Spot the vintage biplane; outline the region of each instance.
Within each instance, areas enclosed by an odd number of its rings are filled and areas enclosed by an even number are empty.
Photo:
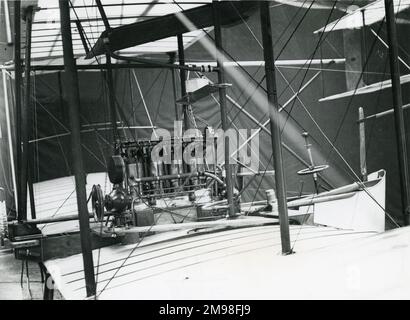
[[[403,112],[400,86],[408,81],[408,75],[400,76],[399,64],[408,65],[398,54],[395,16],[410,8],[410,1],[149,1],[142,3],[137,1],[83,0],[14,1],[14,37],[9,23],[4,36],[15,48],[13,61],[2,61],[3,89],[8,142],[6,150],[10,165],[10,183],[1,213],[2,245],[13,249],[16,259],[37,261],[44,275],[44,299],[52,299],[56,288],[65,299],[151,299],[174,298],[196,299],[343,298],[405,297],[410,289],[407,264],[398,265],[392,257],[392,248],[401,248],[404,259],[408,259],[408,227],[385,232],[386,217],[399,225],[386,210],[386,171],[382,169],[368,175],[366,164],[365,122],[391,113],[395,114],[403,206],[406,225],[409,219],[409,182]],[[346,72],[346,92],[320,99],[325,101],[393,88],[393,110],[367,117],[360,108],[360,175],[355,171],[302,102],[301,95],[328,65],[342,66]],[[271,12],[288,5],[299,7],[303,20],[309,10],[322,9],[330,12],[325,26],[317,31],[319,40],[312,55],[306,59],[279,59],[274,54]],[[31,88],[36,81],[33,72],[47,74],[63,71],[65,96],[69,126],[45,110],[66,131],[48,136],[32,135],[32,104],[37,99]],[[228,110],[230,106],[256,128],[251,136],[242,137],[233,152],[225,142],[222,156],[210,164],[201,152],[194,151],[195,161],[186,164],[176,155],[190,149],[195,142],[203,142],[212,131],[207,120],[195,115],[192,106],[207,99],[213,104],[204,106],[210,117],[217,113],[224,132],[232,128],[240,132]],[[166,141],[155,122],[154,111],[146,102],[137,72],[164,68],[172,75],[173,100],[160,116],[177,121],[173,137]],[[390,53],[391,79],[367,85],[363,79],[366,63],[357,42],[360,29],[386,23],[388,29],[388,42],[376,35]],[[346,167],[352,180],[341,185],[333,183],[326,174],[330,164],[314,147],[310,133],[292,128],[286,121],[296,100],[303,106],[310,120]],[[69,137],[72,175],[33,182],[33,169],[42,159],[32,149],[35,144]],[[80,111],[82,88],[79,84],[79,71],[102,73],[102,91],[107,93],[108,123],[85,123]],[[225,48],[224,30],[243,24],[259,45],[263,60],[237,60]],[[134,125],[122,108],[117,88],[125,86],[113,74],[119,70],[130,70],[130,80],[140,97],[145,125]],[[291,91],[290,98],[279,105],[276,75],[282,75],[280,67],[290,67],[300,70],[319,69],[309,80],[305,75],[296,91],[284,77],[285,87]],[[327,34],[342,29],[346,57],[316,57]],[[312,190],[289,196],[285,181],[290,179],[284,169],[284,156],[293,159],[299,169],[291,175],[310,182]],[[252,153],[259,133],[268,135],[261,147],[268,156],[263,170],[255,169],[235,152],[243,148]],[[99,172],[86,173],[83,155],[86,151],[105,168]],[[171,155],[172,163],[152,159],[152,151],[165,141],[173,143],[161,153]],[[229,90],[236,85],[252,104],[252,109],[231,95]],[[96,145],[106,144],[100,156],[83,143],[92,134]],[[200,47],[203,59],[186,59],[189,48]],[[264,69],[263,80],[256,84],[248,69]],[[266,192],[249,188],[256,179],[267,182]],[[261,42],[248,25],[250,19],[257,21]],[[393,271],[389,280],[381,280],[379,275],[389,268]],[[349,275],[363,274],[358,285]],[[210,139],[213,151],[218,137],[213,135]],[[343,15],[331,23],[332,13]],[[145,137],[136,134],[137,130],[145,130]],[[309,276],[298,277],[302,268]],[[182,135],[183,130],[190,130],[191,135]],[[259,114],[269,118],[262,123]],[[24,65],[20,57],[24,47]],[[13,86],[14,96],[8,95]]]

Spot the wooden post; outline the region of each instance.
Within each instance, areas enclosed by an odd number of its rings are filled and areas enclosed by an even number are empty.
[[[106,77],[109,96],[110,118],[113,131],[113,142],[119,142],[120,140],[119,134],[117,126],[117,115],[115,95],[115,89],[113,80],[112,65],[111,56],[109,51],[106,56],[106,72],[107,77]],[[96,0],[96,4],[105,27],[106,32],[110,32],[111,28],[106,14],[103,6],[100,0]],[[109,49],[109,43],[106,47],[108,51]],[[115,145],[114,148],[115,151]]]
[[[182,33],[177,35],[178,47],[178,51],[179,65],[181,66],[185,66],[185,55],[183,41],[183,37]],[[186,87],[186,70],[184,69],[180,69],[180,79],[181,93],[181,97],[183,97],[187,94]],[[183,104],[182,109],[183,107],[183,112],[184,130],[186,130],[190,129],[190,121],[188,115],[188,105]]]
[[[392,84],[392,89],[393,103],[395,122],[396,138],[398,154],[401,189],[401,199],[404,217],[404,225],[410,225],[410,178],[408,164],[408,160],[406,136],[402,104],[402,95],[400,77],[400,73],[398,55],[398,42],[394,11],[394,4],[393,0],[385,0],[386,21],[389,49],[390,69]]]
[[[0,189],[3,188],[8,217],[14,217],[15,209],[15,203],[13,195],[12,179],[16,177],[11,177],[11,173],[9,159],[10,152],[9,141],[10,137],[6,131],[7,123],[6,103],[10,103],[7,96],[8,92],[4,90],[2,81],[0,73]],[[0,65],[3,65],[12,59],[13,55],[13,47],[10,41],[10,36],[7,30],[10,26],[10,25],[6,28],[8,21],[11,22],[9,16],[9,11],[6,2],[1,2],[0,17],[0,23],[1,27],[0,36]]]
[[[365,123],[364,119],[365,119],[364,111],[363,107],[359,107],[359,129],[360,149],[360,166],[362,178],[363,181],[367,181],[367,171],[366,156],[366,152],[365,131]]]
[[[20,0],[14,1],[14,44],[15,48],[14,52],[15,82],[15,112],[16,118],[15,122],[16,152],[16,170],[19,174],[21,171],[21,119],[22,83],[21,49],[21,5]],[[19,175],[18,173],[15,178],[16,180],[17,188],[16,192],[17,196],[17,202],[18,204],[16,210],[18,213],[21,206],[21,181],[18,179]]]
[[[61,28],[61,32],[63,45],[64,60],[69,112],[69,117],[71,129],[71,143],[76,190],[77,202],[77,206],[79,217],[81,244],[83,259],[86,288],[88,298],[96,294],[96,286],[94,274],[94,268],[91,244],[89,220],[89,215],[87,206],[85,173],[83,165],[80,128],[80,123],[79,119],[80,115],[80,102],[78,82],[78,77],[73,52],[70,17],[70,12],[68,0],[59,0]]]
[[[221,19],[219,7],[220,3],[221,2],[213,0],[214,29],[215,35],[216,53],[218,73],[218,83],[221,84],[225,83],[224,55],[222,51],[222,40]],[[228,213],[231,218],[236,216],[235,208],[233,200],[233,185],[232,166],[230,162],[229,137],[225,135],[225,147],[224,154],[225,162],[226,182],[227,198],[229,209]],[[229,130],[229,123],[227,117],[227,109],[226,88],[222,85],[219,89],[219,100],[221,115],[222,128],[225,133]]]
[[[11,29],[11,23],[9,9],[9,4],[7,0],[5,0],[3,1],[4,7],[4,16],[5,30],[7,42],[7,45],[12,45],[13,43]]]
[[[270,128],[272,140],[272,147],[274,162],[275,176],[276,192],[278,200],[278,205],[280,226],[282,250],[282,254],[286,255],[292,253],[290,239],[288,213],[287,207],[286,188],[282,154],[282,147],[280,121],[279,106],[277,96],[273,48],[271,22],[270,17],[270,8],[268,0],[260,2],[260,12],[265,64],[266,82],[268,98],[268,103],[270,122]]]
[[[7,137],[8,143],[8,150],[10,162],[11,174],[14,198],[15,205],[17,210],[18,205],[17,200],[18,199],[17,194],[17,186],[15,164],[14,159],[12,138],[12,129],[10,115],[8,91],[6,74],[6,70],[1,70],[2,76],[3,85],[4,103],[5,109],[4,107],[4,112],[6,120]],[[1,137],[1,126],[0,128],[0,139]],[[7,179],[6,177],[3,178]]]
[[[172,85],[174,101],[175,119],[176,121],[180,120],[180,117],[179,106],[177,102],[177,93],[175,77],[175,69],[173,68],[168,69],[170,70],[171,75]],[[176,55],[175,53],[169,53],[170,63],[170,64],[174,64],[175,63]]]
[[[30,77],[31,69],[31,39],[32,29],[33,7],[31,6],[26,8],[25,14],[26,20],[25,63],[25,110],[21,114],[21,130],[22,150],[20,174],[20,190],[21,194],[19,195],[20,201],[20,205],[18,215],[19,220],[22,221],[27,220],[27,191],[28,187],[29,145],[29,138],[31,130],[31,75]]]
[[[120,139],[117,124],[117,113],[116,106],[115,95],[112,70],[111,57],[108,53],[106,56],[107,75],[107,83],[109,94],[110,119],[113,130],[113,141],[118,143]]]

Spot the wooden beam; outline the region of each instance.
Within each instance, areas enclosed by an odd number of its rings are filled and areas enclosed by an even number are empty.
[[[111,51],[116,51],[146,43],[189,32],[195,30],[188,30],[184,24],[179,19],[178,15],[182,14],[195,25],[197,29],[207,28],[213,25],[212,5],[210,4],[183,11],[182,13],[170,14],[164,16],[130,24],[111,29],[109,32],[104,31],[95,45],[93,49],[85,58],[91,58],[106,53],[106,46],[108,45]],[[247,18],[250,14],[257,6],[256,1],[237,1],[235,2],[222,2],[220,5],[221,25],[233,24],[242,21],[242,18]]]
[[[266,83],[268,99],[268,105],[270,121],[270,127],[272,143],[272,149],[274,161],[275,178],[276,192],[278,200],[278,206],[280,226],[282,250],[282,254],[287,255],[292,253],[290,238],[288,212],[286,194],[286,186],[285,175],[283,166],[282,147],[280,121],[279,107],[277,96],[274,59],[271,22],[269,2],[264,1],[260,3],[260,12],[265,64]]]
[[[73,255],[82,253],[81,240],[79,231],[74,233],[62,234],[58,234],[49,236],[45,236],[39,240],[34,240],[39,242],[42,244],[30,248],[30,256],[27,258],[27,246],[19,247],[19,243],[24,243],[23,241],[11,243],[10,245],[15,248],[16,256],[17,259],[21,259],[37,257],[37,261],[44,261],[52,259],[64,258]],[[91,243],[91,247],[93,250],[112,245],[118,243],[122,239],[109,237],[101,237],[94,233],[90,233]],[[26,243],[29,245],[30,241]]]
[[[214,0],[212,4],[213,6],[213,13],[215,37],[216,53],[218,72],[218,83],[220,84],[225,83],[225,78],[224,57],[222,39],[222,3]],[[233,167],[231,164],[230,150],[229,146],[228,137],[224,137],[224,154],[226,177],[226,189],[228,205],[228,213],[231,218],[236,217],[236,209],[234,204],[233,195],[234,182],[233,179]],[[226,133],[230,128],[230,124],[227,117],[228,113],[227,109],[226,86],[219,86],[219,103],[221,115],[222,130]]]
[[[19,196],[20,201],[18,211],[18,220],[27,220],[27,193],[29,157],[29,139],[31,124],[31,78],[30,74],[31,70],[31,39],[32,29],[33,11],[33,7],[28,7],[25,12],[26,20],[26,27],[25,72],[25,110],[21,114],[21,131],[22,149],[20,175],[20,192]]]
[[[21,5],[20,0],[14,1],[14,42],[15,46],[14,55],[15,77],[14,85],[15,95],[15,112],[16,118],[15,122],[16,148],[16,171],[21,173],[21,133],[22,91],[21,87],[22,85],[22,72],[21,49]],[[17,204],[16,210],[18,213],[18,209],[21,205],[21,190],[20,181],[18,178],[18,174],[14,178],[16,181],[16,188],[15,193],[17,196]]]
[[[68,0],[59,0],[60,9],[61,29],[64,51],[64,59],[67,91],[69,110],[69,117],[71,129],[71,140],[73,167],[75,176],[76,193],[79,216],[81,247],[83,258],[84,270],[84,274],[86,285],[87,296],[92,296],[96,294],[96,286],[94,274],[94,268],[90,235],[89,216],[86,197],[85,174],[82,156],[80,125],[80,102],[78,82],[78,77],[73,53],[70,23],[70,12]]]
[[[401,84],[399,63],[398,56],[398,39],[395,21],[394,4],[393,0],[385,0],[386,23],[388,38],[390,65],[390,69],[392,85],[393,106],[394,110],[395,125],[397,148],[398,152],[399,172],[401,188],[401,198],[404,221],[405,226],[410,225],[410,174],[408,164],[408,159],[406,135],[406,129],[404,120]]]
[[[364,111],[363,107],[359,107],[359,119],[360,123],[359,124],[359,129],[360,149],[360,165],[362,177],[363,181],[367,181],[367,174],[366,155],[366,149],[365,126],[365,122],[360,120],[366,119],[365,118]]]

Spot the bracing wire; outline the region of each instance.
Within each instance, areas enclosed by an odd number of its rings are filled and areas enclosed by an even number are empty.
[[[115,96],[115,102],[118,106],[118,102]],[[77,17],[78,17],[76,13],[74,7],[73,9],[74,11]],[[105,287],[101,290],[100,294],[103,290],[104,292]],[[119,112],[123,111],[119,108],[119,110],[118,108]],[[99,63],[98,59],[96,59],[97,63]],[[144,237],[146,234],[148,233],[144,233]],[[187,215],[190,213],[189,211]],[[163,211],[161,214],[162,216]],[[124,118],[125,120],[127,119],[125,118]],[[152,227],[154,225],[153,223]],[[135,249],[137,247],[136,245]],[[120,269],[119,267],[118,271]],[[96,297],[97,299],[97,294]],[[118,107],[120,107],[119,105]],[[188,181],[187,179],[186,181]],[[147,232],[149,232],[148,230]],[[87,40],[88,42],[88,39]]]
[[[102,292],[104,290],[103,288]],[[175,2],[175,1],[174,0],[174,2]],[[308,67],[308,69],[309,69],[309,68]],[[293,106],[292,105],[292,107],[293,107]],[[119,271],[119,268],[118,269]],[[108,284],[107,283],[107,285],[108,285]],[[105,287],[104,286],[104,288],[105,288]]]
[[[304,109],[308,114],[310,118],[319,129],[321,133],[325,138],[331,145],[334,150],[335,146],[334,145],[320,127],[311,114],[303,104]],[[372,200],[376,202],[379,207],[382,208],[388,218],[393,221],[394,224],[398,225],[389,213],[385,210],[383,206],[381,206],[375,198],[364,188],[364,190]],[[326,37],[322,40],[323,33],[322,32],[317,45],[312,55],[312,59],[313,58],[317,50],[321,45],[326,38]],[[336,150],[338,154],[346,164],[351,172],[352,171],[358,181],[360,181],[360,178],[358,178],[354,171],[350,166],[342,155]],[[334,4],[328,17],[328,20],[325,25],[327,25],[334,10],[336,5],[336,1],[334,1]],[[295,104],[296,100],[294,100],[290,111],[288,112],[288,116],[286,120],[284,125],[283,130],[288,120],[292,110]],[[301,84],[302,85],[309,69],[312,61],[311,60],[307,68]],[[366,65],[369,59],[367,59],[360,76],[360,80],[363,74],[366,69]],[[373,49],[374,43],[372,47],[369,54],[370,55]],[[301,101],[299,97],[296,98]],[[280,51],[283,52],[284,48]],[[358,83],[359,85],[360,81],[359,79]],[[334,28],[337,23],[333,26]],[[302,18],[300,22],[304,19]],[[297,27],[296,29],[292,34],[296,31]],[[379,30],[378,34],[381,31]]]

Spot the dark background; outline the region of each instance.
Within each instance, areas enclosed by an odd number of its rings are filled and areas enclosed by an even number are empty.
[[[343,65],[333,65],[319,76],[300,96],[302,100],[322,129],[360,177],[359,156],[358,108],[362,105],[367,115],[390,109],[392,101],[390,90],[355,97],[320,103],[319,98],[346,91],[346,81]],[[276,59],[308,59],[315,50],[319,37],[312,32],[323,27],[328,19],[330,10],[311,10],[290,39],[292,33],[306,11],[287,6],[271,7],[274,48]],[[369,122],[366,126],[368,172],[387,169],[387,210],[401,222],[400,187],[393,115]],[[33,85],[37,101],[33,106],[33,127],[31,139],[39,138],[64,133],[69,126],[67,114],[67,99],[64,81],[64,72],[35,73]],[[355,181],[354,176],[325,140],[298,101],[286,109],[290,112],[283,134],[283,140],[307,161],[307,155],[301,133],[306,130],[312,135],[313,156],[318,164],[328,163],[331,167],[323,174],[336,187]],[[172,128],[174,117],[174,98],[170,71],[165,69],[134,69],[138,78],[153,121],[157,127]],[[32,144],[33,161],[32,166],[36,182],[71,175],[71,155],[69,135]],[[90,72],[78,72],[81,98],[81,124],[109,122],[108,100],[103,71]],[[261,43],[260,21],[259,14],[255,13],[246,23],[223,29],[224,49],[234,60],[263,60],[262,50],[249,28]],[[114,70],[116,93],[121,119],[131,125],[149,125],[147,117],[131,70]],[[364,81],[369,84],[389,78],[389,70],[387,49],[366,29],[362,37],[363,60],[370,56]],[[104,140],[112,142],[111,131],[94,132],[82,134],[85,167],[87,172],[104,172],[104,158],[110,155],[112,149]],[[284,150],[288,196],[297,195],[304,180],[303,192],[314,191],[311,178],[302,178],[295,173],[304,166]],[[344,58],[343,32],[337,31],[326,35],[326,40],[316,53],[314,58]],[[210,97],[193,106],[194,114],[215,127],[220,127],[219,107]],[[244,201],[264,197],[264,190],[274,187],[272,176],[264,179],[256,178],[244,196]],[[279,68],[288,81],[295,78],[292,84],[295,91],[318,70],[307,71],[296,68]],[[187,49],[185,58],[189,61],[213,61],[214,57],[198,43]],[[250,98],[242,93],[241,85],[255,85],[249,77],[246,84],[240,84],[229,76],[227,81],[234,85],[227,92],[242,105]],[[409,63],[408,24],[398,24],[401,57]],[[236,118],[237,110],[228,104],[229,115],[238,128],[256,128],[257,126],[240,113]],[[261,133],[260,148],[262,164],[266,165],[272,154],[270,139],[265,133]],[[277,71],[278,101],[283,104],[293,94]],[[244,108],[263,123],[268,116],[250,100]],[[127,130],[122,133],[130,138],[149,138],[152,130],[133,130],[133,136]],[[259,82],[264,74],[264,68],[250,67],[245,70]],[[403,103],[409,103],[408,85],[403,85]],[[334,21],[344,13],[335,10],[329,21]],[[386,40],[386,30],[383,24],[380,35]],[[205,123],[197,121],[198,127],[203,128]],[[372,25],[373,30],[379,30],[379,25]],[[405,19],[409,14],[405,12],[400,15]],[[408,111],[404,113],[408,124]],[[402,75],[409,72],[403,68]]]

